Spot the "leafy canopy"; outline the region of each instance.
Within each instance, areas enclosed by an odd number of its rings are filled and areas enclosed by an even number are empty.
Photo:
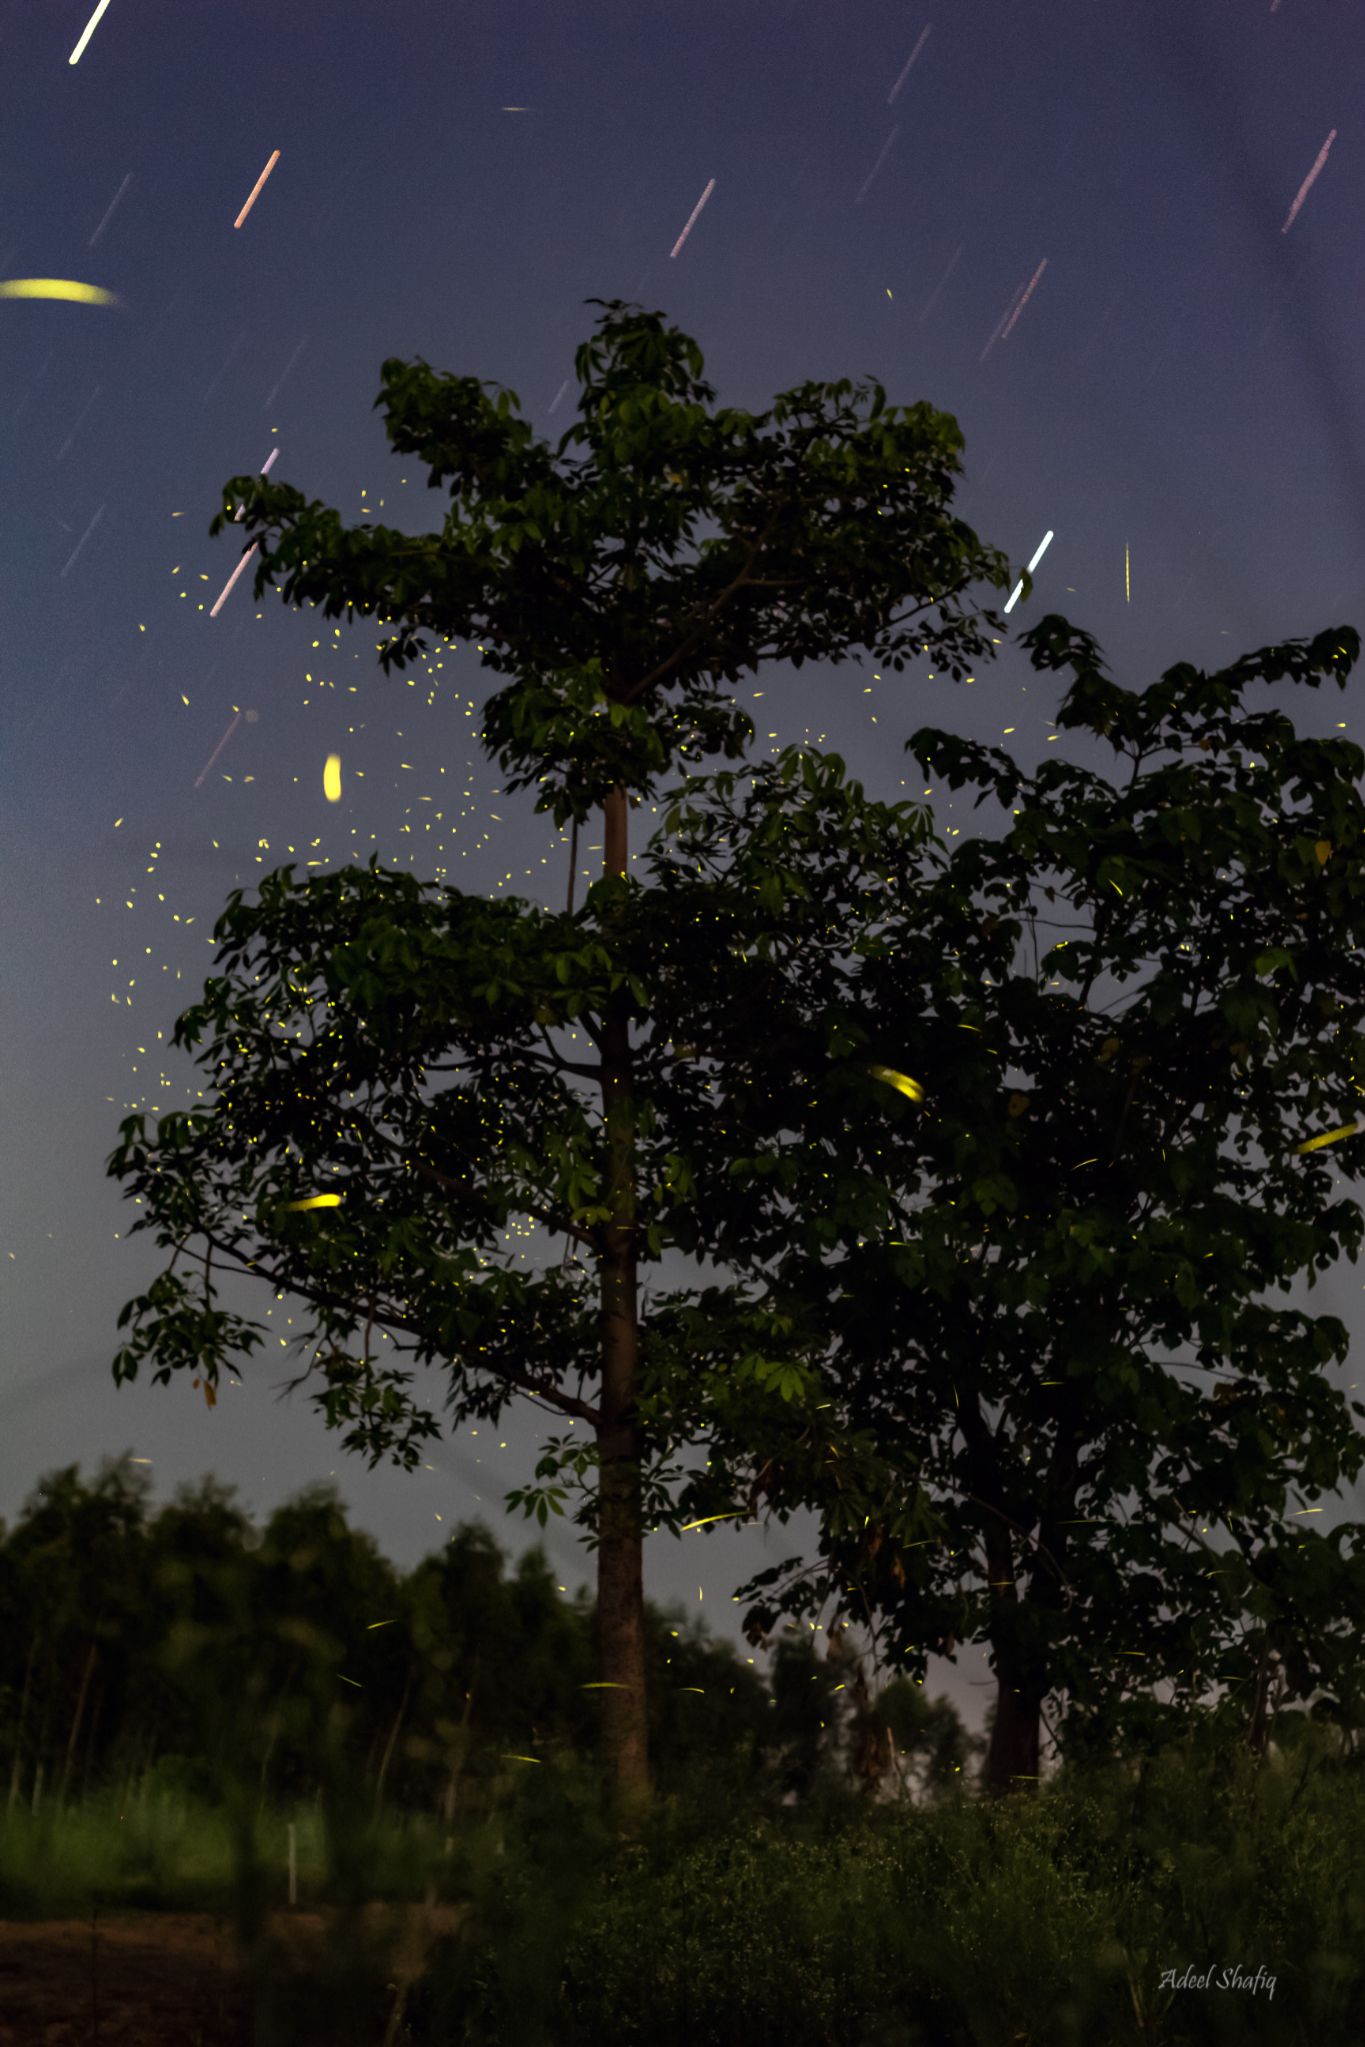
[[[925,403],[888,407],[879,382],[801,383],[760,416],[728,407],[714,412],[698,344],[653,314],[609,300],[596,335],[577,351],[578,418],[552,449],[519,417],[516,393],[393,358],[383,365],[380,399],[391,446],[426,463],[430,488],[449,491],[451,508],[439,531],[412,537],[382,524],[347,530],[336,512],[285,484],[250,475],[230,480],[212,532],[240,523],[257,556],[255,595],[274,584],[287,600],[320,605],[326,618],[375,614],[398,627],[379,649],[384,670],[409,666],[428,651],[424,632],[474,642],[486,668],[515,679],[487,701],[483,736],[512,790],[535,787],[537,810],[582,823],[616,785],[644,798],[674,762],[743,757],[755,730],[725,688],[767,660],[841,662],[868,646],[896,672],[922,653],[957,679],[987,654],[1003,620],[969,605],[964,594],[980,581],[1008,590],[1013,571],[947,508],[960,470],[961,434],[954,420]]]

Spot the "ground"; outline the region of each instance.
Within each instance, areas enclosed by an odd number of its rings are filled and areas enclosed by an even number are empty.
[[[394,1908],[369,1906],[348,1952],[368,1949],[379,1958],[373,2009],[359,2009],[354,1994],[337,2010],[334,1967],[327,1960],[328,1914],[298,1911],[272,1916],[267,1933],[270,1961],[264,2003],[245,1981],[231,1924],[209,1914],[129,1912],[80,1921],[0,1922],[0,2047],[223,2047],[268,2047],[273,2038],[297,2047],[313,2040],[381,2047],[395,2003],[393,1984],[418,1972],[432,1943],[455,1928],[457,1915],[451,1907],[402,1915]],[[391,2047],[406,2036],[395,2028]]]

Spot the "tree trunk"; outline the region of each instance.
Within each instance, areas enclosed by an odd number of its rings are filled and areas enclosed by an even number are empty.
[[[603,1707],[604,1763],[608,1796],[618,1828],[632,1831],[648,1803],[650,1791],[645,1682],[641,1436],[637,1420],[638,1322],[634,1102],[627,992],[608,997],[602,1035],[603,1097],[609,1218],[603,1227],[600,1279],[602,1358],[601,1420],[597,1433],[599,1459],[597,1644]],[[604,804],[604,873],[626,875],[628,797],[619,785]]]
[[[1007,1678],[1001,1677],[998,1684],[996,1711],[986,1766],[987,1788],[993,1797],[1019,1792],[1036,1792],[1039,1783],[1040,1763],[1041,1702],[1028,1692],[1009,1683]]]
[[[102,1678],[97,1687],[90,1715],[81,1780],[81,1799],[88,1797],[91,1771],[103,1707],[107,1694],[107,1685]]]
[[[996,1710],[985,1768],[986,1787],[991,1797],[1038,1790],[1040,1770],[1042,1689],[1025,1646],[1029,1620],[1022,1610],[1016,1574],[1012,1531],[1001,1521],[988,1522],[984,1537],[990,1580],[992,1661],[997,1680]]]
[[[98,1655],[98,1642],[93,1632],[84,1668],[70,1730],[57,1799],[58,1810],[63,1808],[69,1787],[80,1728],[83,1718],[90,1685]]]
[[[35,1631],[29,1650],[20,1705],[7,1806],[7,1814],[13,1811],[18,1799],[22,1765],[23,1747],[31,1685],[31,1678],[39,1640]]]
[[[1284,1683],[1284,1669],[1281,1660],[1281,1635],[1279,1625],[1273,1621],[1267,1627],[1253,1684],[1252,1705],[1248,1735],[1248,1750],[1259,1760],[1264,1760],[1267,1752],[1269,1731]]]

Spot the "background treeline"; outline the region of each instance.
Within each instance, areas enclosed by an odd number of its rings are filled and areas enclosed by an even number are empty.
[[[40,1480],[12,1530],[0,1523],[0,1764],[7,1808],[49,1811],[101,1791],[139,1800],[158,1788],[205,1801],[226,1784],[251,1785],[263,1811],[311,1802],[342,1776],[375,1817],[385,1810],[480,1816],[506,1774],[560,1756],[596,1757],[599,1729],[591,1595],[560,1586],[539,1547],[511,1568],[482,1524],[464,1525],[406,1576],[349,1522],[333,1487],[310,1486],[256,1527],[227,1487],[207,1477],[153,1511],[150,1477],[127,1461],[108,1460],[91,1482],[74,1465]],[[948,1699],[931,1700],[907,1678],[873,1689],[850,1643],[794,1627],[776,1643],[768,1678],[698,1623],[648,1606],[650,1735],[662,1792],[696,1791],[719,1810],[739,1792],[762,1803],[807,1804],[832,1787],[934,1795],[966,1772],[981,1750]]]

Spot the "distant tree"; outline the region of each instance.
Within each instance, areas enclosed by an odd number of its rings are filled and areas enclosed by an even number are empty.
[[[248,1547],[252,1526],[233,1489],[208,1475],[195,1484],[182,1484],[150,1521],[144,1595],[145,1630],[130,1661],[124,1753],[118,1759],[131,1781],[153,1768],[158,1753],[196,1759],[208,1769],[221,1761],[214,1748],[217,1735],[230,1731],[235,1746],[256,1732],[250,1694],[258,1658]],[[202,1691],[181,1682],[188,1664],[203,1681]],[[233,1700],[220,1729],[217,1709]]]
[[[628,876],[628,812],[673,764],[742,755],[754,728],[724,688],[769,661],[841,661],[863,647],[894,671],[921,657],[956,678],[989,653],[1001,619],[968,603],[975,584],[1009,587],[1010,567],[948,511],[962,441],[954,421],[924,404],[888,409],[880,385],[803,384],[764,413],[712,412],[699,348],[658,316],[610,303],[597,338],[578,351],[579,419],[552,449],[513,415],[516,395],[392,360],[382,370],[389,440],[453,500],[442,530],[420,537],[341,519],[283,482],[233,478],[212,531],[237,528],[257,554],[256,585],[335,617],[376,614],[397,628],[380,651],[386,670],[425,654],[424,630],[474,642],[488,668],[516,679],[487,702],[482,736],[514,791],[530,787],[561,828],[601,811],[605,861],[583,915],[552,914],[368,871],[294,882],[292,868],[265,878],[256,908],[236,896],[218,927],[222,975],[175,1028],[178,1046],[198,1045],[217,1096],[208,1109],[127,1120],[109,1170],[141,1204],[173,1264],[124,1313],[115,1380],[193,1369],[207,1385],[261,1341],[261,1326],[215,1306],[213,1271],[250,1274],[310,1305],[317,1321],[296,1340],[326,1381],[316,1400],[350,1447],[411,1465],[438,1423],[407,1391],[412,1373],[380,1366],[380,1341],[448,1371],[451,1413],[494,1419],[517,1393],[585,1424],[593,1439],[568,1454],[597,1480],[584,1522],[599,1551],[596,1620],[607,1777],[621,1817],[637,1814],[649,1792],[641,1538],[668,1509],[668,1491],[648,1480],[652,1440],[668,1438],[666,1388],[657,1380],[652,1417],[640,1408],[641,1269],[694,1230],[691,1160],[670,1143],[654,1099],[677,1064],[643,976],[620,965],[638,893]],[[580,1260],[570,1276],[495,1262],[509,1215],[565,1236]],[[202,1290],[175,1270],[188,1246],[203,1244]],[[804,1390],[791,1377],[762,1387],[767,1410]],[[551,1033],[587,1035],[597,1058],[585,1062]],[[649,957],[685,936],[655,923]],[[752,1329],[736,1368],[764,1366]],[[595,1090],[601,1114],[591,1119],[573,1081]]]
[[[697,1121],[725,1118],[725,1152],[693,1146],[703,1249],[760,1280],[768,1309],[829,1348],[822,1381],[850,1445],[870,1434],[902,1476],[881,1513],[850,1514],[841,1472],[799,1414],[782,1449],[739,1460],[720,1357],[703,1313],[666,1309],[654,1340],[688,1350],[712,1458],[684,1503],[741,1497],[771,1513],[816,1506],[825,1568],[777,1565],[741,1588],[754,1638],[825,1603],[871,1624],[895,1665],[922,1676],[927,1654],[984,1639],[998,1679],[987,1779],[996,1791],[1037,1782],[1043,1706],[1064,1698],[1063,1743],[1152,1733],[1155,1685],[1174,1687],[1166,1724],[1178,1727],[1212,1682],[1237,1689],[1244,1737],[1263,1747],[1275,1665],[1287,1701],[1324,1691],[1324,1712],[1365,1718],[1361,1523],[1318,1534],[1296,1505],[1329,1494],[1365,1464],[1364,1407],[1328,1384],[1322,1368],[1348,1348],[1341,1322],[1266,1305],[1258,1296],[1357,1254],[1365,1226],[1358,1198],[1334,1198],[1335,1169],[1354,1177],[1365,991],[1365,754],[1344,740],[1302,738],[1281,710],[1253,713],[1242,700],[1253,681],[1344,685],[1360,646],[1349,628],[1267,649],[1213,675],[1181,665],[1143,693],[1113,684],[1091,639],[1049,617],[1024,636],[1037,666],[1075,671],[1057,724],[1103,737],[1132,764],[1123,789],[1054,758],[1029,777],[1002,753],[926,728],[909,742],[927,775],[953,789],[975,782],[1013,813],[1003,839],[965,841],[928,874],[939,853],[906,831],[904,810],[851,803],[837,757],[804,761],[811,799],[796,821],[778,769],[756,775],[742,807],[721,775],[677,807],[653,861],[659,892],[687,902],[713,876],[744,945],[744,905],[780,899],[782,939],[757,953],[725,1008],[674,1016],[719,1080]],[[887,1518],[923,1486],[937,1525],[907,1543]],[[1058,903],[1065,936],[1038,944]],[[737,1221],[732,1175],[750,1191]],[[1105,975],[1122,993],[1090,1000]]]
[[[141,1608],[149,1478],[122,1459],[105,1459],[92,1485],[83,1485],[76,1465],[48,1475],[33,1491],[5,1545],[9,1566],[26,1591],[21,1603],[27,1619],[24,1690],[29,1700],[16,1733],[11,1772],[11,1804],[26,1760],[34,1761],[32,1800],[37,1804],[42,1783],[60,1806],[74,1785],[84,1737],[86,1751],[109,1701],[125,1681],[129,1639]]]

